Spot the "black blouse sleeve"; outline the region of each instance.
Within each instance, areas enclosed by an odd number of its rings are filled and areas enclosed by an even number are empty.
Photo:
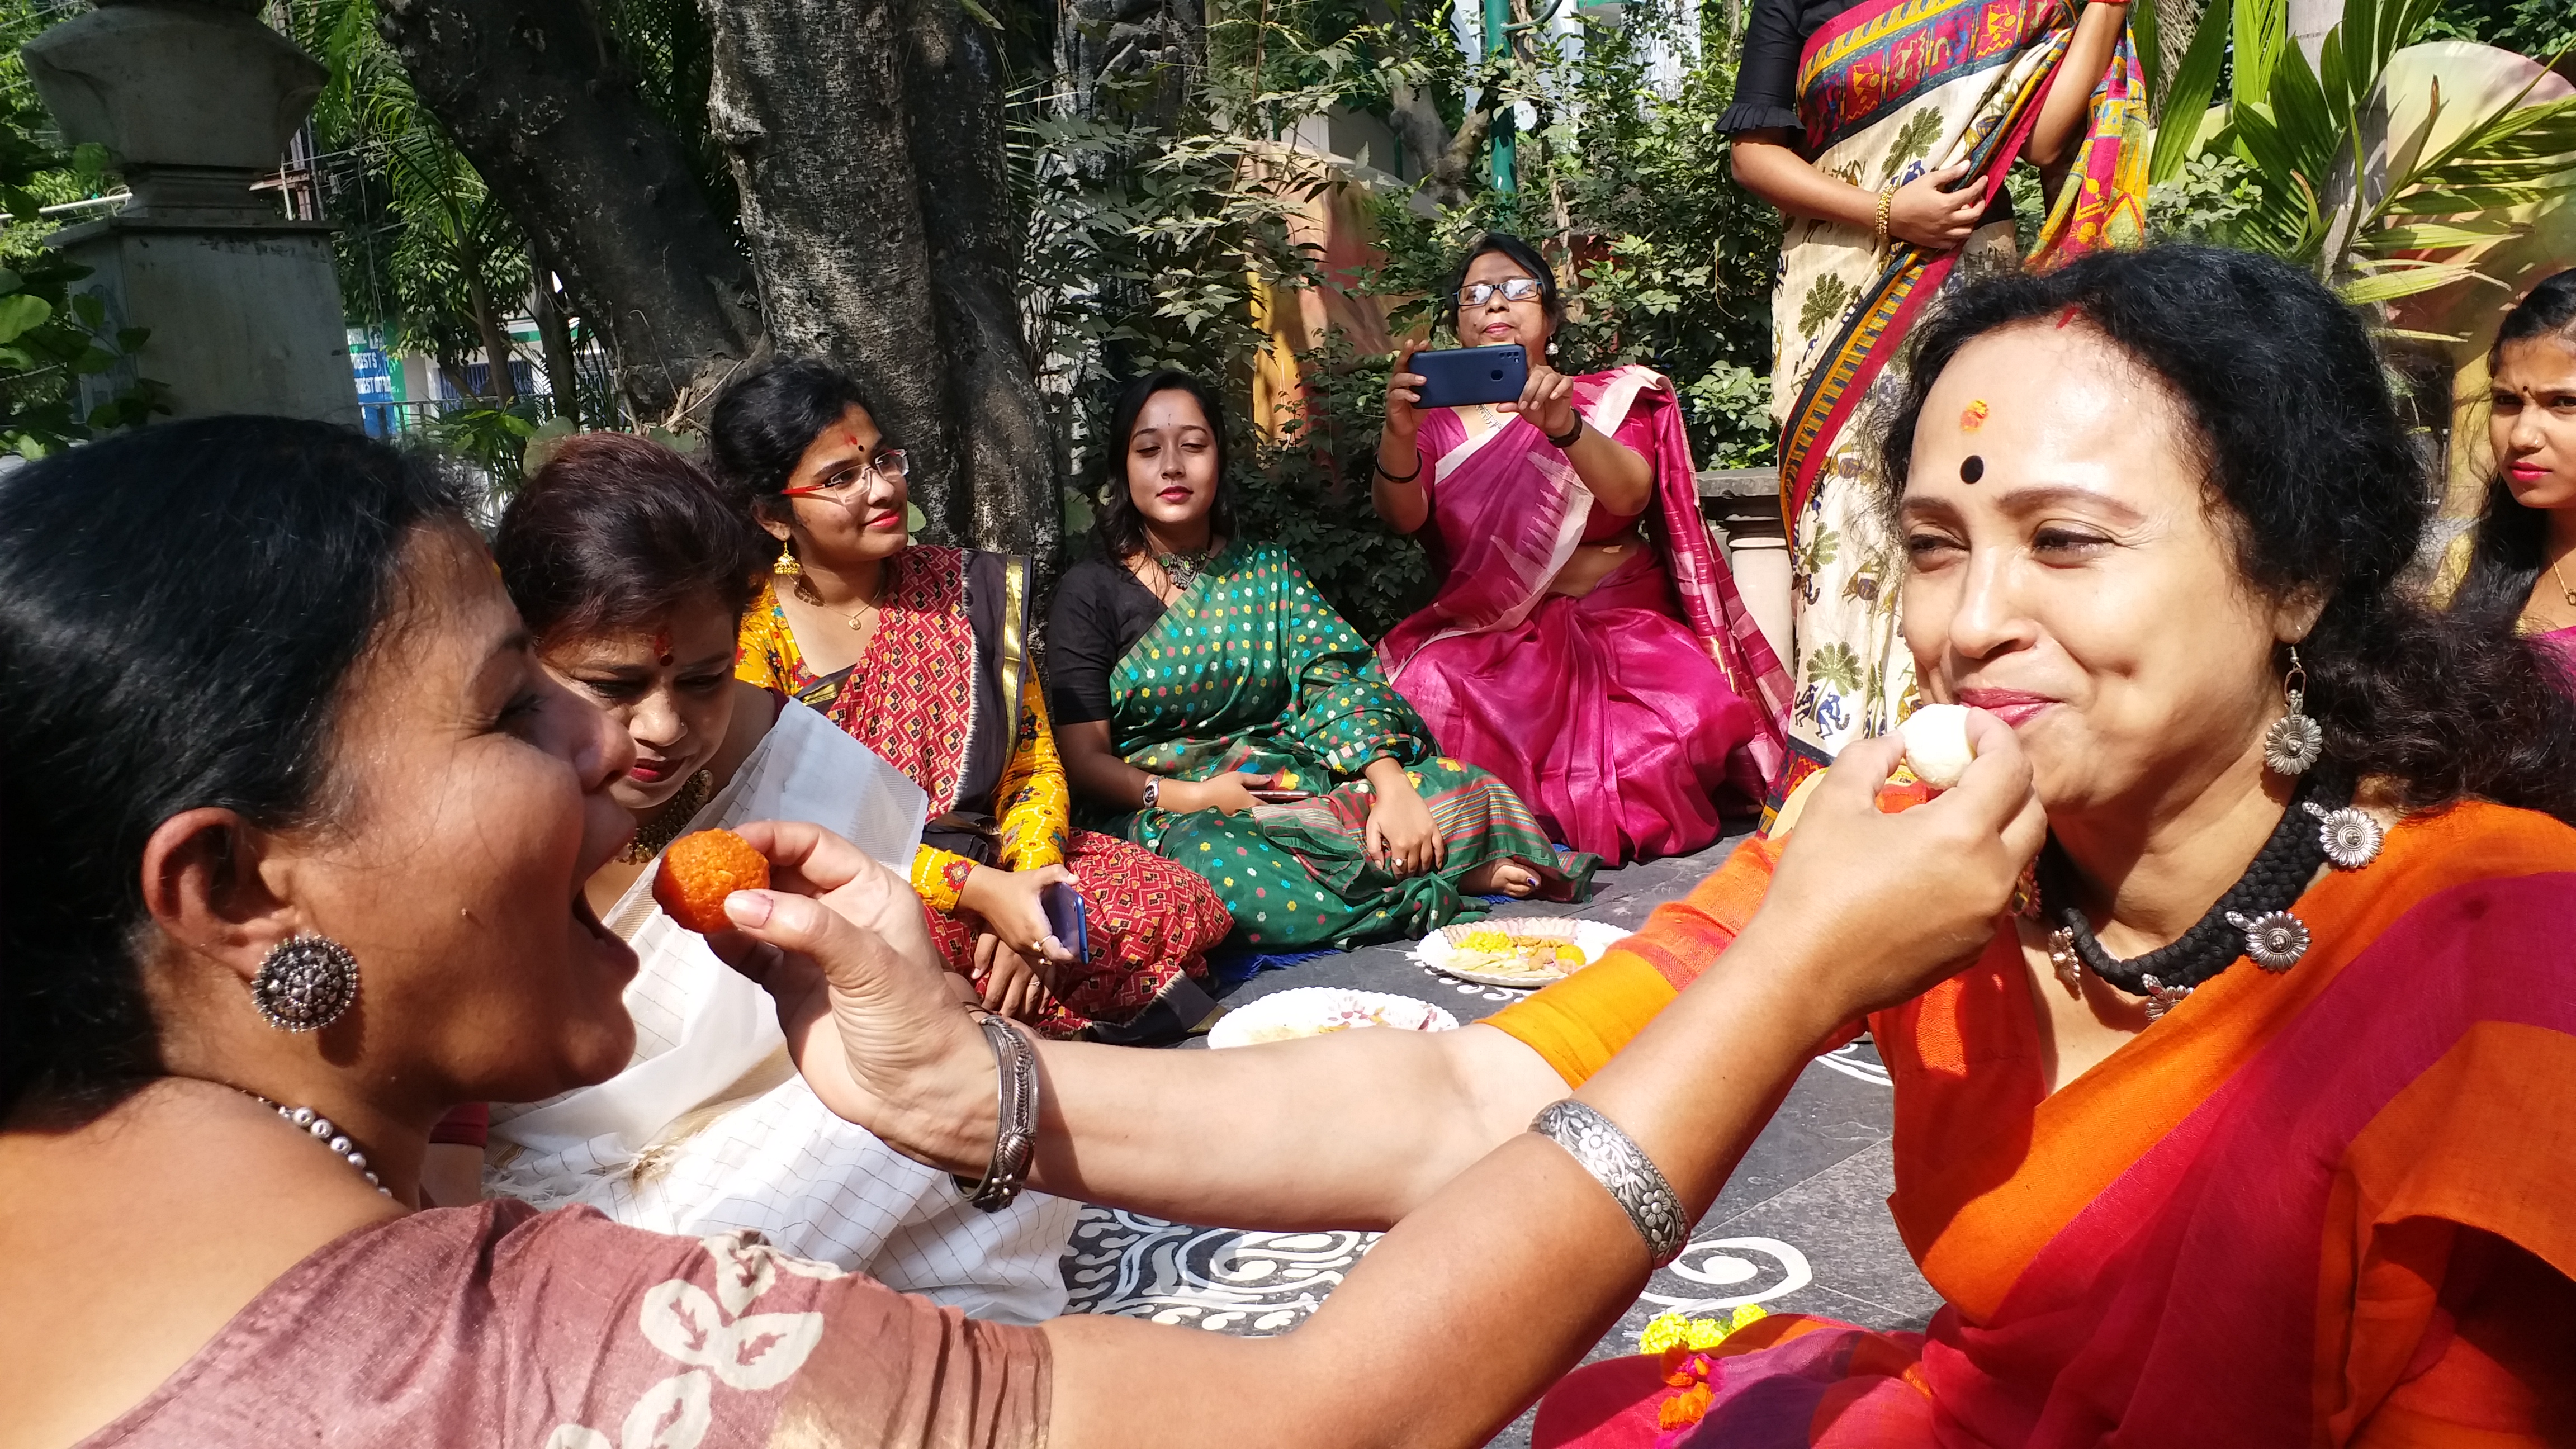
[[[1806,41],[1802,0],[1755,0],[1745,28],[1733,102],[1717,123],[1717,130],[1729,134],[1782,127],[1795,133],[1802,129],[1796,106],[1797,66]]]
[[[1111,676],[1117,663],[1162,613],[1162,603],[1122,568],[1091,558],[1073,566],[1062,576],[1049,612],[1047,642],[1048,703],[1054,724],[1110,720],[1112,715]]]

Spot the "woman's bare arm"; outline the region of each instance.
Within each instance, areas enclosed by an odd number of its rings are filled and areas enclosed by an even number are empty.
[[[1653,500],[1655,479],[1652,465],[1643,456],[1612,437],[1587,425],[1573,444],[1565,450],[1566,457],[1598,504],[1611,514],[1626,517],[1642,513]]]
[[[1125,808],[1141,808],[1144,788],[1157,776],[1129,764],[1114,753],[1108,721],[1056,722],[1054,732],[1059,757],[1073,789],[1080,795]]]
[[[1075,1449],[1239,1441],[1281,1446],[1478,1445],[1582,1355],[1634,1297],[1651,1267],[1641,1240],[1611,1196],[1555,1144],[1518,1132],[1446,1185],[1384,1238],[1307,1324],[1281,1339],[1237,1341],[1082,1315],[1046,1325],[1055,1356],[1051,1441]],[[1813,1047],[1850,1015],[1909,996],[1988,940],[2023,858],[2037,849],[2044,827],[2024,763],[2008,745],[1979,761],[1989,772],[1923,809],[1945,809],[1945,819],[1920,834],[1897,829],[1915,814],[1878,816],[1871,796],[1898,750],[1874,740],[1846,751],[1847,776],[1818,790],[1806,822],[1821,839],[1784,857],[1771,897],[1721,963],[1699,979],[1575,1095],[1610,1118],[1652,1159],[1696,1221]],[[1838,863],[1856,857],[1891,865],[1858,890]],[[1458,1371],[1462,1342],[1473,1344],[1471,1371]]]
[[[2093,0],[2085,8],[2043,103],[2023,154],[2044,171],[2055,171],[2072,159],[2072,149],[2088,115],[2092,90],[2107,68],[2114,49],[2125,28],[2128,11],[2127,0]]]
[[[1742,185],[1789,215],[1844,224],[1868,232],[1875,230],[1879,193],[1823,173],[1792,149],[1784,130],[1762,130],[1737,134],[1731,147],[1734,177]],[[1982,179],[1956,192],[1947,189],[1968,176],[1966,162],[1928,172],[1899,188],[1889,208],[1890,236],[1940,251],[1963,244],[1987,206],[1986,184]]]
[[[1481,1445],[1603,1334],[1640,1289],[1650,1267],[1645,1246],[1614,1199],[1561,1148],[1524,1131],[1525,1118],[1497,1148],[1469,1166],[1382,1239],[1306,1325],[1277,1340],[1235,1340],[1102,1316],[1073,1315],[1045,1325],[1054,1356],[1050,1442],[1071,1449],[1243,1442],[1274,1446]],[[1578,1095],[1624,1128],[1665,1174],[1694,1220],[1766,1117],[1777,1089],[1834,1023],[1818,995],[1795,984],[1807,971],[1793,950],[1749,940],[1675,1005]]]

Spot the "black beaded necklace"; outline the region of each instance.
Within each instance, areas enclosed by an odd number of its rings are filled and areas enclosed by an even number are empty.
[[[2273,833],[2237,882],[2186,933],[2162,948],[2125,960],[2112,957],[2100,944],[2078,901],[2071,864],[2053,839],[2043,848],[2038,870],[2044,914],[2058,925],[2050,940],[2051,961],[2070,990],[2080,990],[2079,970],[2087,970],[2125,993],[2148,997],[2148,1018],[2157,1019],[2199,985],[2246,956],[2267,970],[2281,973],[2297,963],[2310,944],[2308,928],[2289,910],[2328,859],[2342,869],[2358,869],[2376,855],[2380,838],[2378,822],[2349,806],[2351,790],[2326,785],[2313,773],[2302,778]]]

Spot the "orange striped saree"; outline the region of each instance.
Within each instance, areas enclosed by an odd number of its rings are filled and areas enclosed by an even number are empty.
[[[2009,931],[1963,973],[1868,1022],[1896,1086],[1894,1219],[1924,1274],[1948,1301],[1923,1334],[1881,1333],[1794,1315],[1759,1322],[1708,1353],[1610,1361],[1571,1374],[1541,1406],[1537,1446],[2086,1445],[2513,1445],[2576,1442],[2576,895],[2576,832],[2546,817],[2474,802],[2400,824],[2370,868],[2324,878],[2295,907],[2315,938],[2306,960],[2279,977],[2238,964],[2091,1071],[2046,1095],[2028,969]],[[1601,963],[1491,1019],[1579,1082],[1722,952],[1759,903],[1779,847],[1758,839]]]

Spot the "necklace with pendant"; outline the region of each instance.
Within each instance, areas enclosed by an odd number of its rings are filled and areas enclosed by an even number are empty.
[[[1197,580],[1214,555],[1213,549],[1192,554],[1175,552],[1154,554],[1154,561],[1165,575],[1175,598],[1185,593]]]
[[[2565,605],[2576,609],[2576,589],[2569,586],[2561,570],[2563,558],[2551,561],[2551,569],[2553,578],[2562,595]]]
[[[640,824],[634,837],[618,856],[622,862],[632,864],[649,863],[682,832],[704,805],[713,790],[712,771],[702,769],[691,776],[680,791],[648,820]]]
[[[878,612],[880,606],[873,602],[863,602],[858,610],[846,614],[825,603],[807,579],[800,573],[795,586],[796,595],[804,602],[839,618],[854,632],[862,629],[866,620]]]
[[[2126,994],[2147,997],[2146,1014],[2151,1022],[2161,1018],[2201,984],[2228,969],[2241,956],[2276,975],[2295,967],[2312,944],[2309,929],[2291,909],[2323,862],[2347,871],[2366,868],[2381,850],[2385,830],[2374,817],[2349,805],[2349,791],[2332,798],[2314,775],[2305,776],[2274,832],[2238,881],[2188,931],[2166,946],[2131,959],[2114,958],[2101,946],[2077,900],[2071,864],[2052,838],[2041,854],[2038,873],[2043,913],[2058,924],[2048,940],[2051,965],[2070,994],[2080,996],[2085,971]]]

